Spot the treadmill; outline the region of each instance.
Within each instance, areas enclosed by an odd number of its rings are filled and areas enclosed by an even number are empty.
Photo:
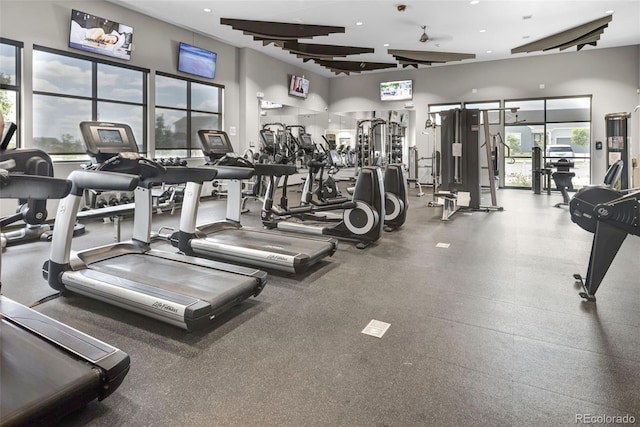
[[[129,370],[130,362],[129,356],[120,350],[1,295],[0,297],[0,424],[4,426],[25,425],[47,425],[85,406],[94,399],[102,400],[114,392],[122,382]],[[0,198],[22,198],[43,200],[63,197],[72,189],[69,181],[49,177],[24,175],[14,169],[4,177],[0,186]],[[14,168],[9,155],[5,155],[0,168]],[[15,149],[15,153],[24,151]]]
[[[175,184],[193,181],[200,184],[215,178],[217,170],[210,168],[192,168],[181,166],[163,166],[139,155],[131,128],[127,124],[94,122],[81,122],[80,128],[88,153],[92,158],[96,171],[73,171],[69,177],[73,184],[72,192],[61,202],[54,228],[50,259],[43,267],[43,273],[50,286],[57,290],[75,292],[189,330],[202,328],[227,309],[261,292],[267,281],[267,274],[257,269],[242,267],[154,249],[150,247],[152,204],[151,187],[162,183]],[[71,254],[71,232],[84,189],[130,191],[135,188],[134,230],[131,240],[106,245]],[[139,179],[133,180],[128,174],[134,174]]]
[[[214,130],[198,130],[204,155],[217,171],[216,179],[229,179],[226,212],[226,219],[207,224],[196,226],[197,214],[202,184],[193,182],[188,183],[183,202],[179,232],[172,235],[171,242],[183,252],[192,255],[225,260],[272,270],[276,270],[291,273],[301,273],[328,256],[332,256],[337,249],[338,240],[333,238],[319,237],[305,237],[257,229],[243,227],[240,222],[242,199],[242,180],[251,178],[254,173],[254,167],[224,166],[239,164],[246,165],[246,160],[235,156],[228,136],[224,131]]]

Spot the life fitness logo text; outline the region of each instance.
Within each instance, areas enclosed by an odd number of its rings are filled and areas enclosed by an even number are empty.
[[[169,305],[158,301],[158,302],[153,303],[152,306],[154,308],[173,313],[177,313],[179,311],[174,307]]]

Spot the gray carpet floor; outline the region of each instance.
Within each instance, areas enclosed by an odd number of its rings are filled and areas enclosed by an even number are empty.
[[[571,274],[586,272],[592,236],[571,222],[567,209],[552,208],[561,195],[535,195],[528,191],[502,190],[498,193],[503,212],[457,213],[451,222],[440,222],[440,208],[426,206],[431,196],[418,198],[411,188],[408,220],[400,230],[385,233],[381,240],[363,251],[342,241],[336,254],[301,276],[273,273],[263,293],[229,310],[204,331],[188,332],[78,295],[63,296],[36,306],[37,310],[124,350],[131,356],[131,369],[120,388],[103,402],[91,402],[85,409],[65,419],[63,425],[212,426],[371,426],[554,425],[573,424],[587,416],[628,416],[640,421],[640,238],[627,238],[599,290],[597,304],[582,302]],[[27,305],[52,293],[39,271],[48,256],[49,242],[36,242],[8,248],[3,255],[3,293]],[[107,243],[113,239],[112,224],[89,222],[86,234],[74,239],[74,250]],[[373,318],[391,324],[382,339],[360,333]],[[202,220],[224,213],[224,201],[209,201],[202,204]],[[243,216],[246,225],[259,225],[259,205],[250,202],[251,212]],[[178,224],[178,216],[154,215],[154,227]],[[123,236],[130,230],[130,221],[124,221]],[[161,241],[153,247],[174,250]]]

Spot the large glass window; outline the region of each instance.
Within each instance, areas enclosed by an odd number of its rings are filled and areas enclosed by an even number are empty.
[[[20,84],[20,61],[22,49],[22,43],[0,38],[0,109],[5,120],[11,122],[18,123],[19,104]],[[8,148],[15,148],[19,140],[19,126],[18,131],[14,134]]]
[[[462,108],[462,103],[452,103],[448,104],[429,104],[429,117],[435,117],[435,121],[438,126],[442,125],[441,124],[441,117],[439,112],[447,111],[458,108]]]
[[[572,165],[572,170],[575,174],[573,185],[578,188],[590,183],[591,121],[591,96],[505,101],[505,125],[506,143],[510,147],[512,159],[505,166],[505,186],[530,188],[532,184],[532,170],[531,155],[533,147],[540,147],[544,166],[552,170],[560,159],[568,159]]]
[[[35,146],[46,151],[56,160],[65,160],[86,159],[85,151],[78,125],[82,121],[95,120],[125,123],[131,127],[141,152],[146,152],[146,90],[148,70],[146,70],[35,46],[33,53],[33,138]]]
[[[488,110],[487,113],[489,120],[489,124],[500,124],[500,101],[487,101],[485,102],[471,102],[463,104],[465,109],[471,109]],[[480,124],[484,124],[484,114],[480,113]]]
[[[222,125],[221,101],[223,88],[219,86],[157,73],[156,78],[155,142],[156,156],[198,157],[202,156],[197,131],[203,129],[220,129]]]

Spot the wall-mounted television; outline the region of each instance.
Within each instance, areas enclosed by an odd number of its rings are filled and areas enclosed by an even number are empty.
[[[412,80],[404,80],[402,81],[396,81],[384,82],[380,83],[380,97],[381,101],[387,101],[412,100]]]
[[[182,42],[179,43],[178,63],[178,71],[194,75],[211,79],[215,78],[217,54],[208,50],[201,48]]]
[[[72,10],[70,24],[69,47],[126,60],[130,60],[132,48],[133,34],[133,28],[123,24],[76,10]]]
[[[299,76],[291,75],[289,83],[289,95],[303,98],[307,98],[308,94],[309,86],[309,81],[303,77]]]

